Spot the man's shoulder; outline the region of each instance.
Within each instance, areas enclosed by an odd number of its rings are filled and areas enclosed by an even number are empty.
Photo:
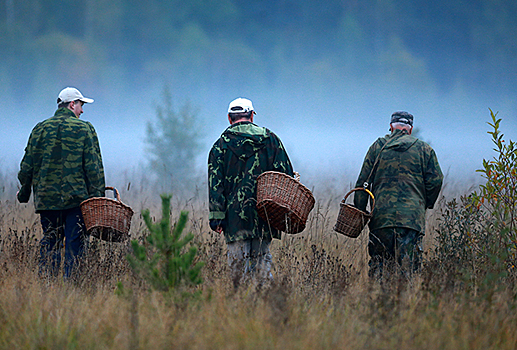
[[[370,150],[373,151],[381,148],[385,145],[388,140],[388,135],[386,135],[384,136],[378,137],[370,146]]]
[[[75,125],[88,128],[93,128],[93,125],[89,121],[82,119],[74,117],[70,117],[72,118],[66,118],[65,120],[66,122],[72,124],[70,125]]]
[[[95,133],[95,130],[92,124],[88,121],[80,119],[75,117],[70,117],[72,118],[65,118],[63,121],[65,128],[68,128],[77,132],[82,132],[90,134]]]
[[[215,141],[210,150],[210,154],[215,154],[222,153],[224,148],[225,148],[224,133]]]
[[[57,137],[58,133],[62,139],[72,139],[76,140],[84,138],[90,138],[96,135],[95,129],[93,128],[92,124],[86,121],[71,117],[69,118],[56,117],[54,116],[39,123],[35,126],[31,134],[34,137],[38,138],[43,137],[44,139]]]

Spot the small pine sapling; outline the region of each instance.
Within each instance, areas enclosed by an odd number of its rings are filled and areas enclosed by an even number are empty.
[[[129,263],[134,271],[151,285],[154,289],[167,292],[181,288],[195,286],[203,283],[200,275],[204,262],[195,262],[197,248],[191,245],[187,247],[194,237],[192,233],[183,235],[183,231],[186,225],[188,217],[188,212],[182,211],[176,224],[171,229],[170,218],[170,195],[161,195],[162,203],[162,219],[154,224],[147,209],[142,212],[143,218],[150,235],[146,236],[147,244],[141,244],[136,240],[132,241],[133,254],[128,256]]]

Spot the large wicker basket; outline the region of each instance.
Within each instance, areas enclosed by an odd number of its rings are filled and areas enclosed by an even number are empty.
[[[295,178],[283,173],[274,171],[269,171],[261,174],[257,179],[257,209],[260,217],[266,221],[272,227],[278,230],[291,234],[295,234],[301,232],[305,229],[307,219],[310,212],[314,206],[315,200],[310,190],[299,181],[299,177]]]
[[[115,242],[121,242],[128,239],[132,215],[134,214],[133,210],[128,206],[120,201],[120,196],[118,190],[113,187],[106,187],[106,190],[112,190],[117,200],[104,197],[94,197],[84,201],[80,205],[84,220],[88,233],[95,237],[106,241]]]
[[[346,194],[340,205],[340,209],[334,229],[337,232],[352,238],[357,238],[367,224],[371,217],[370,213],[362,211],[349,204],[346,204],[346,200],[350,194],[356,191],[362,190],[367,192],[372,197],[371,210],[372,212],[375,204],[375,199],[373,195],[369,190],[359,187],[351,190]]]

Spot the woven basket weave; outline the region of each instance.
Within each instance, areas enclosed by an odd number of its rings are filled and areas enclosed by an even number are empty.
[[[371,217],[371,214],[360,210],[351,205],[345,203],[349,195],[354,192],[360,190],[366,191],[372,198],[371,210],[372,212],[375,204],[375,199],[373,195],[369,190],[359,187],[353,189],[346,194],[340,205],[340,209],[334,229],[337,232],[352,238],[357,238],[367,224]]]
[[[315,200],[310,190],[299,182],[299,175],[296,179],[284,173],[273,171],[269,171],[261,174],[257,179],[257,208],[259,216],[267,222],[272,227],[278,230],[291,234],[295,234],[301,232],[305,229],[307,219],[310,212],[314,208]]]
[[[88,233],[95,237],[106,241],[115,242],[121,242],[128,239],[132,215],[134,214],[133,210],[128,206],[121,202],[119,193],[117,189],[113,187],[106,187],[106,190],[112,190],[115,194],[116,200],[104,197],[94,197],[84,201],[80,204],[81,210]]]

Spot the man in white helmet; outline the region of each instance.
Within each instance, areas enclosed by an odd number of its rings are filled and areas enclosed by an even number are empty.
[[[219,233],[224,233],[228,249],[228,262],[230,266],[235,290],[239,286],[243,278],[251,277],[256,279],[259,285],[272,278],[271,269],[271,256],[269,246],[273,238],[280,239],[281,234],[259,217],[256,207],[256,181],[258,176],[266,171],[278,171],[293,176],[293,169],[286,151],[279,138],[267,128],[257,126],[253,122],[255,112],[251,100],[239,98],[229,103],[228,114],[229,126],[215,143],[210,151],[208,163],[209,203],[209,212],[210,228]]]

